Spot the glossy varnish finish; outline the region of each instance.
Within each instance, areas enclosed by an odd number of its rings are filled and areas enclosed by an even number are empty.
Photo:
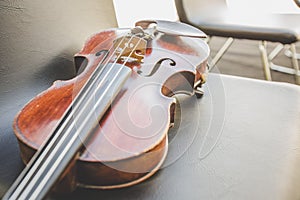
[[[173,95],[178,93],[193,94],[194,84],[202,78],[205,68],[208,49],[201,40],[198,45],[189,38],[163,35],[148,42],[147,53],[143,63],[138,63],[134,61],[124,63],[120,59],[119,64],[132,68],[132,74],[125,84],[105,115],[99,122],[88,141],[84,142],[82,150],[79,154],[74,156],[74,160],[65,171],[61,177],[62,186],[68,190],[74,189],[77,185],[85,187],[102,188],[111,188],[129,186],[147,178],[157,170],[166,156],[167,148],[167,133],[173,122],[175,99]],[[106,54],[97,53],[104,50],[109,50],[105,62],[113,63],[111,46],[114,40],[122,34],[125,30],[110,30],[96,34],[89,39],[82,50],[74,57],[78,67],[84,59],[87,64],[84,70],[74,79],[66,81],[57,81],[47,90],[28,103],[15,118],[14,125],[14,130],[19,142],[23,161],[27,163],[36,150],[51,133],[76,95]],[[159,66],[154,72],[155,66]],[[60,188],[56,187],[57,190],[63,190]]]

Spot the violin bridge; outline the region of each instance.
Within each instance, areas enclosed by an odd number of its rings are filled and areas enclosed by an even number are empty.
[[[116,51],[117,60],[120,61],[128,60],[137,62],[142,63],[146,53],[147,42],[144,38],[133,35],[134,36],[129,36],[121,37],[115,40],[114,43],[114,47]]]

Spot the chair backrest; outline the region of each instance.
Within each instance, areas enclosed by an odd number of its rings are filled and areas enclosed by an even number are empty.
[[[62,54],[69,59],[72,59],[74,53],[79,50],[83,46],[86,39],[96,32],[105,29],[117,26],[113,4],[111,0],[100,0],[82,1],[78,0],[70,1],[61,1],[59,0],[49,1],[27,0],[23,0],[17,3],[6,1],[0,2],[1,10],[0,15],[1,19],[0,40],[0,44],[1,66],[6,68],[21,67],[23,70],[35,67],[42,67],[41,65],[50,62],[57,55]]]
[[[223,9],[227,8],[227,4],[226,0],[179,0],[175,0],[175,3],[178,15],[180,21],[184,22],[188,22],[188,18],[193,18],[193,15],[208,15],[216,13],[220,10],[225,10]]]
[[[50,1],[28,0],[20,1],[0,1],[0,26],[0,56],[1,60],[0,69],[0,113],[8,111],[5,116],[9,124],[7,127],[11,127],[12,117],[23,104],[48,87],[56,80],[61,79],[70,79],[76,74],[73,59],[74,54],[80,51],[88,37],[101,30],[117,26],[112,0],[92,0],[86,1],[78,0],[66,1],[56,0]],[[13,138],[11,131],[9,137]],[[5,181],[9,183],[13,180]]]
[[[93,34],[101,30],[117,26],[112,0],[94,0],[86,1],[78,0],[66,1],[56,0],[50,1],[28,0],[20,1],[0,1],[1,8],[0,15],[1,20],[0,39],[0,55],[1,59],[0,72],[0,90],[9,91],[4,94],[8,95],[14,90],[25,84],[23,78],[32,76],[39,77],[46,76],[43,80],[47,80],[47,74],[39,75],[35,74],[46,70],[50,70],[61,65],[61,69],[67,69],[60,74],[62,74],[73,67],[73,55],[83,47],[85,41]],[[0,96],[4,98],[2,92]]]

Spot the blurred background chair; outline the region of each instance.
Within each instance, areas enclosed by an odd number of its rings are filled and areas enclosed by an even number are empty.
[[[224,37],[228,38],[212,60],[210,64],[211,67],[215,65],[221,58],[232,44],[235,39],[242,39],[255,40],[259,41],[259,48],[263,67],[266,80],[272,80],[271,73],[271,69],[282,72],[295,75],[295,80],[297,84],[300,84],[300,74],[295,43],[300,40],[300,15],[296,14],[277,14],[250,12],[241,11],[241,12],[236,11],[234,12],[229,10],[227,6],[226,0],[214,0],[207,2],[203,0],[175,0],[177,10],[180,21],[190,24],[204,31],[210,38],[214,36]],[[275,65],[272,61],[284,47],[289,49],[287,54],[291,57],[292,63],[292,68],[283,66]],[[271,42],[280,43],[268,54],[267,47],[267,42]],[[299,0],[294,0],[295,2],[299,4]]]

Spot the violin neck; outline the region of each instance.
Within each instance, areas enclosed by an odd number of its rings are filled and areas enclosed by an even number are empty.
[[[131,69],[123,65],[115,64],[108,64],[103,67],[96,70],[81,90],[67,110],[58,125],[49,138],[36,153],[22,172],[13,185],[2,199],[43,199],[51,189],[69,164],[79,152],[92,131],[98,125],[100,120],[105,113],[131,73]]]

